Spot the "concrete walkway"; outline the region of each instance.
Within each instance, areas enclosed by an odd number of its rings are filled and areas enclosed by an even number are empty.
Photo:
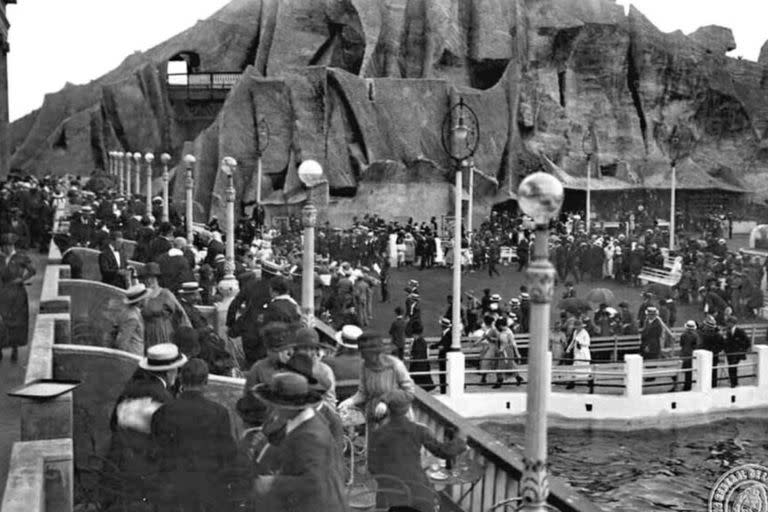
[[[6,392],[22,384],[27,365],[28,353],[28,345],[19,350],[19,361],[15,363],[10,362],[10,349],[4,350],[3,359],[0,363],[0,502],[4,493],[10,455],[13,443],[19,440],[20,430],[20,403],[19,399],[7,396]],[[37,271],[27,288],[29,298],[30,316],[30,340],[39,308],[39,303],[45,266],[47,261],[47,255],[31,252],[30,255]]]

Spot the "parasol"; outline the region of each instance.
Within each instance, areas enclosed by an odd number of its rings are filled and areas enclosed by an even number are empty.
[[[606,288],[594,288],[587,294],[586,299],[589,302],[595,304],[605,304],[609,305],[615,303],[615,297],[614,293],[610,290]]]
[[[586,300],[579,298],[569,298],[563,299],[558,303],[558,309],[564,310],[571,313],[578,315],[583,313],[592,309],[590,305]]]

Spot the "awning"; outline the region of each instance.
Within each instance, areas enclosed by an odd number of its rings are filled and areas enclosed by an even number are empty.
[[[628,182],[611,176],[604,176],[599,178],[594,177],[590,180],[589,187],[591,191],[617,191],[644,188],[642,185]],[[561,181],[565,189],[580,190],[587,191],[587,177],[580,177],[572,176],[543,155],[544,160],[550,168],[550,172]]]

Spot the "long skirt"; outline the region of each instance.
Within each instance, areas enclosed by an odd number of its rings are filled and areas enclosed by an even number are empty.
[[[26,345],[28,341],[29,325],[29,317],[28,298],[24,285],[10,284],[0,288],[0,348]]]

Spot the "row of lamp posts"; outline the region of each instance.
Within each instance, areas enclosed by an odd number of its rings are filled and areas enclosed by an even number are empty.
[[[518,194],[520,208],[536,222],[536,239],[533,259],[527,270],[532,305],[530,327],[532,344],[529,353],[529,381],[527,399],[525,466],[520,491],[525,511],[546,511],[548,493],[546,458],[547,440],[547,420],[546,416],[549,387],[548,341],[550,305],[554,286],[554,269],[548,259],[548,236],[549,222],[558,212],[563,202],[563,186],[557,179],[546,173],[538,172],[530,175],[521,183]],[[479,143],[479,122],[473,110],[460,97],[444,119],[442,137],[443,147],[456,164],[453,267],[452,339],[451,350],[448,354],[449,394],[456,394],[463,389],[465,359],[461,349],[461,286],[463,171],[474,167],[472,159]],[[302,212],[304,234],[302,281],[302,311],[310,321],[314,315],[314,245],[317,209],[313,203],[311,189],[324,180],[322,166],[314,160],[305,160],[298,168],[299,179],[309,188],[308,198]],[[224,157],[220,168],[227,177],[226,200],[226,250],[225,275],[220,287],[224,297],[233,297],[237,290],[234,254],[234,208],[235,194],[234,177],[238,163],[231,157]],[[130,193],[131,160],[135,163],[137,195],[141,153],[109,152],[111,174],[117,177],[120,194]],[[189,244],[193,237],[193,199],[195,156],[185,155],[186,229]],[[168,166],[171,156],[163,153],[163,220],[168,219]],[[147,167],[147,202],[149,206],[151,194],[151,165],[155,156],[148,152],[144,157]],[[258,162],[258,203],[261,204],[261,166]],[[259,160],[265,145],[260,139]],[[467,216],[472,216],[471,206]]]

